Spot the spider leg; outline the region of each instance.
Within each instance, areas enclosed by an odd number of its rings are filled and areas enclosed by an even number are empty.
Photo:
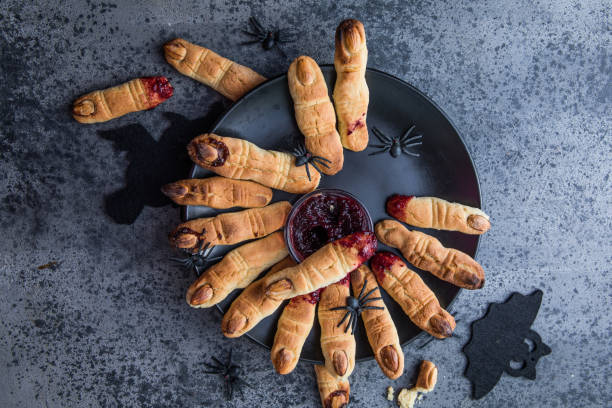
[[[220,371],[222,368],[222,367],[208,363],[204,362],[203,364],[210,369],[214,370],[218,370],[219,372],[217,373],[220,373]]]
[[[422,145],[424,143],[422,142],[414,142],[416,143],[405,144],[400,147],[406,148],[416,146]]]
[[[310,163],[313,167],[314,168],[320,173],[322,173],[321,169],[318,166],[315,162],[310,162]],[[308,166],[308,163],[307,164]]]
[[[344,333],[347,333],[349,328],[352,327],[353,321],[355,317],[355,315],[354,313],[350,313],[351,315],[347,324],[345,328]]]
[[[252,15],[249,19],[249,23],[252,24],[253,28],[260,33],[260,34],[265,35],[265,31],[266,31],[256,18],[253,16]]]
[[[360,300],[363,293],[367,284],[367,277],[364,281],[363,285],[360,291],[358,296],[357,297],[358,300]]]
[[[370,295],[377,290],[378,290],[378,286],[376,286],[376,287],[367,292],[364,296],[361,296],[361,292],[360,295],[358,298],[359,302],[360,301],[367,299],[369,295]],[[365,283],[364,286],[365,288]],[[363,293],[363,288],[362,291]]]
[[[217,358],[213,356],[212,359],[217,363],[219,367],[225,367],[225,364],[219,361]]]
[[[356,313],[353,322],[351,329],[351,334],[354,335],[356,328],[358,320],[358,317]]]
[[[327,163],[317,160],[319,159],[315,159],[311,161],[313,162],[311,163],[323,166],[327,168],[329,168],[329,165]]]
[[[311,177],[308,165],[308,163],[305,163],[305,167],[307,176],[309,180],[310,181],[311,181]]]
[[[362,310],[384,310],[384,307],[376,306],[362,306]]]
[[[256,40],[241,42],[240,45],[249,45],[259,43],[262,41],[257,39]]]
[[[290,38],[280,38],[276,40],[277,42],[282,44],[295,42],[296,40],[295,36]]]
[[[403,144],[407,143],[420,139],[422,139],[423,135],[416,135],[412,137],[411,137],[408,139],[402,141]]]
[[[359,302],[363,305],[364,305],[371,302],[375,301],[380,300],[383,298],[381,297],[377,297],[375,298],[367,299],[361,302]]]
[[[332,161],[328,159],[321,156],[312,156],[312,158],[313,160],[324,161],[328,163],[332,163]]]
[[[257,38],[256,39],[253,43],[257,42],[261,42],[265,37],[258,33],[254,33],[250,31],[246,30],[240,30],[245,34],[249,36]]]
[[[407,149],[403,148],[401,148],[402,152],[408,155],[410,155],[416,157],[420,157],[420,154],[408,151]]]
[[[412,125],[399,139],[400,142],[402,142],[412,133],[416,126],[417,125]]]
[[[381,154],[389,151],[390,149],[390,147],[388,147],[386,148],[369,154],[367,155],[370,156]]]
[[[297,32],[296,32],[292,30],[284,29],[286,30],[279,30],[278,29],[276,38],[277,42],[279,42],[283,43],[292,42],[296,41],[297,37]]]
[[[240,378],[236,378],[238,379],[236,381],[240,384],[250,388],[253,389],[253,386],[252,386],[248,383]]]
[[[350,311],[347,311],[343,318],[341,320],[336,327],[340,327],[342,324],[351,313]]]
[[[381,142],[386,145],[392,143],[392,139],[389,137],[385,135],[379,130],[375,127],[373,127],[372,130],[374,134],[380,142]]]
[[[287,55],[281,47],[277,44],[276,47],[284,58],[287,59],[288,57]]]

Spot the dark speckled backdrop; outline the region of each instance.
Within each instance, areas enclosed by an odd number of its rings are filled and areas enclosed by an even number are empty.
[[[483,239],[478,257],[488,274],[484,290],[461,294],[455,306],[468,322],[482,315],[488,302],[505,300],[511,291],[526,293],[542,287],[545,297],[534,327],[554,351],[539,362],[536,382],[504,376],[498,386],[481,401],[470,400],[470,384],[462,375],[467,361],[460,351],[468,336],[467,326],[459,325],[460,339],[433,343],[421,350],[405,348],[407,374],[393,383],[383,377],[374,361],[359,364],[351,380],[353,407],[391,407],[384,397],[386,386],[407,387],[421,358],[430,358],[440,366],[439,385],[419,407],[609,406],[612,399],[611,369],[612,161],[611,126],[612,104],[611,17],[609,1],[449,1],[300,3],[224,1],[128,1],[118,4],[77,1],[58,2],[5,0],[0,5],[0,234],[0,407],[177,407],[224,406],[219,378],[204,376],[201,362],[230,348],[242,359],[248,381],[256,386],[228,406],[314,407],[319,404],[312,367],[304,363],[286,378],[274,374],[267,351],[244,339],[228,341],[220,333],[218,312],[189,309],[183,293],[193,277],[170,264],[166,233],[180,219],[177,207],[146,207],[133,225],[117,225],[104,213],[104,197],[123,186],[129,157],[97,133],[138,122],[157,140],[170,124],[163,112],[176,112],[193,121],[228,102],[211,90],[177,73],[163,59],[161,44],[177,36],[205,45],[270,77],[284,72],[290,63],[279,52],[238,45],[246,39],[239,33],[252,13],[265,22],[300,30],[300,41],[284,48],[290,59],[304,52],[322,63],[332,62],[334,28],[341,19],[354,16],[365,22],[370,48],[369,65],[403,78],[425,92],[446,111],[463,134],[480,176],[484,208],[492,217],[495,226]],[[176,89],[175,96],[156,110],[130,115],[106,124],[82,126],[69,117],[69,105],[77,95],[140,75],[169,75]],[[57,269],[35,269],[50,261],[62,261]]]

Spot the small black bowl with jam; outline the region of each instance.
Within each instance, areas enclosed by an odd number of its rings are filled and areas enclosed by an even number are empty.
[[[363,231],[373,232],[373,222],[365,206],[353,195],[342,190],[334,189],[319,189],[303,196],[294,204],[288,218],[285,230],[285,238],[290,254],[299,263],[326,244],[356,232]]]

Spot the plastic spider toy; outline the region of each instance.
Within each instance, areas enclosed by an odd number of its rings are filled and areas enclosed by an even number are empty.
[[[377,144],[369,145],[370,147],[379,148],[380,150],[369,154],[370,156],[380,154],[388,151],[392,157],[395,158],[399,157],[402,153],[416,157],[420,156],[420,154],[409,151],[408,148],[420,145],[422,145],[421,141],[415,142],[423,137],[420,135],[409,137],[416,127],[413,124],[401,137],[388,137],[375,127],[372,128],[373,133],[382,144]]]
[[[243,30],[244,33],[256,39],[246,42],[242,44],[248,44],[261,43],[263,49],[268,50],[277,47],[282,54],[286,57],[286,55],[278,45],[284,43],[294,42],[296,39],[296,35],[294,32],[286,30],[282,31],[277,28],[273,30],[268,30],[263,27],[255,17],[249,17],[249,28],[254,31],[247,30]]]
[[[203,364],[211,370],[203,372],[206,374],[217,374],[222,376],[225,384],[225,395],[227,401],[232,399],[234,389],[239,391],[241,395],[244,386],[251,388],[250,384],[240,378],[241,372],[241,368],[237,365],[232,363],[232,350],[230,349],[227,361],[224,364],[215,357],[211,357],[215,364],[205,363]]]
[[[308,151],[303,143],[299,142],[297,147],[293,148],[289,153],[293,154],[296,158],[295,165],[298,167],[304,165],[306,170],[309,181],[311,180],[311,177],[309,169],[309,165],[312,165],[319,173],[323,173],[322,172],[319,166],[323,166],[329,169],[329,165],[326,163],[331,163],[331,161],[323,157],[313,155]]]
[[[210,253],[207,253],[210,246],[209,242],[205,243],[203,241],[198,251],[194,253],[188,250],[183,250],[187,255],[187,257],[181,258],[170,258],[170,260],[180,265],[189,270],[193,270],[198,277],[200,276],[201,272],[206,266],[208,263],[222,258],[221,256],[209,258]]]
[[[382,299],[382,297],[370,298],[369,297],[373,292],[379,289],[378,287],[371,290],[364,295],[363,293],[367,283],[367,279],[366,279],[357,298],[349,295],[346,300],[346,306],[335,307],[329,310],[347,310],[347,312],[336,327],[340,327],[350,314],[350,317],[344,331],[346,333],[350,326],[351,330],[351,334],[354,334],[358,318],[363,310],[373,309],[380,310],[384,310],[384,308],[379,306],[366,306],[367,303]]]

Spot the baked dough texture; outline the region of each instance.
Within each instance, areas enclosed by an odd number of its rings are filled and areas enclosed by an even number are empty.
[[[223,213],[214,217],[193,219],[178,225],[169,235],[169,240],[171,244],[179,248],[190,249],[195,253],[203,244],[207,244],[211,247],[218,245],[233,245],[244,241],[263,237],[283,228],[292,205],[286,201],[280,201],[261,208],[255,208],[234,212]]]
[[[156,77],[148,77],[136,78],[122,84],[102,90],[97,90],[84,95],[74,101],[72,112],[73,118],[80,123],[89,124],[107,121],[134,112],[151,109],[155,107],[173,95],[173,89],[166,77],[158,76]]]
[[[365,262],[374,254],[377,244],[374,234],[370,232],[358,232],[327,244],[308,257],[298,265],[280,271],[265,278],[268,297],[279,299],[287,299],[312,292],[318,289],[326,287],[338,281]]]
[[[436,366],[430,361],[425,360],[421,363],[417,381],[415,386],[409,390],[407,389],[402,389],[398,396],[398,405],[402,408],[413,408],[419,393],[427,393],[433,391],[437,381],[437,375],[438,371]]]
[[[271,358],[274,368],[278,373],[283,375],[288,374],[293,371],[297,364],[304,344],[311,330],[314,323],[315,313],[320,291],[315,292],[293,298],[286,304],[279,318],[271,352]]]
[[[253,328],[263,319],[271,314],[281,305],[282,301],[277,301],[266,296],[263,278],[253,282],[234,300],[224,316],[221,325],[223,334],[229,338],[234,338],[239,337]],[[296,264],[290,256],[288,256],[273,266],[267,274],[271,274]]]
[[[187,303],[194,308],[207,308],[213,306],[226,298],[229,293],[235,289],[244,288],[257,278],[260,273],[285,258],[288,253],[282,232],[276,232],[264,238],[250,242],[228,252],[220,262],[210,267],[188,288],[186,296]]]
[[[374,354],[376,360],[384,374],[391,379],[396,379],[403,373],[404,365],[404,357],[396,328],[391,316],[382,299],[373,301],[367,303],[367,306],[383,307],[383,310],[375,309],[371,309],[363,310],[361,315],[369,342]],[[380,297],[380,293],[375,276],[367,265],[362,265],[350,274],[351,283],[354,295],[371,293],[368,299]]]
[[[346,331],[346,319],[343,324],[339,326],[338,325],[346,314],[346,310],[330,310],[337,307],[346,306],[347,297],[350,296],[349,276],[339,282],[330,285],[321,291],[318,312],[318,318],[321,329],[320,343],[325,362],[325,366],[330,373],[340,379],[346,380],[353,371],[355,363],[356,342],[350,328]]]
[[[329,97],[326,83],[320,68],[314,60],[307,56],[300,56],[293,61],[288,70],[288,85],[294,104],[295,117],[299,128],[305,139],[305,145],[308,151],[314,155],[319,156],[331,161],[327,163],[328,167],[320,166],[322,172],[329,175],[337,174],[342,168],[344,159],[343,147],[336,129],[336,113]]]
[[[385,220],[376,224],[375,229],[378,238],[385,244],[391,247],[399,249],[404,257],[413,265],[457,286],[467,289],[481,289],[485,282],[484,271],[481,265],[468,255],[456,249],[446,248],[435,238],[418,231],[410,231],[397,221]]]
[[[379,252],[371,260],[372,269],[379,283],[385,290],[401,307],[415,325],[437,338],[445,338],[451,336],[456,325],[453,317],[441,307],[435,295],[423,281],[419,275],[408,268],[404,262],[397,256],[389,252]]]
[[[225,137],[210,133],[198,136],[191,141],[187,148],[190,157],[194,163],[217,174],[228,178],[253,181],[268,187],[285,191],[290,193],[301,194],[315,190],[320,182],[321,174],[311,167],[309,179],[304,166],[296,166],[296,157],[288,153],[266,150],[260,148],[254,144],[243,139]]]
[[[454,203],[435,197],[420,197],[401,195],[393,195],[387,201],[386,206],[388,214],[401,221],[416,227],[442,230],[459,231],[468,234],[482,234],[489,230],[490,226],[489,216],[480,209],[463,205],[458,203]]]
[[[314,367],[319,391],[323,408],[344,408],[348,407],[350,394],[350,385],[348,380],[341,380],[332,375],[324,365],[315,365]]]
[[[369,90],[365,78],[368,53],[364,27],[360,21],[352,19],[342,21],[335,32],[335,49],[334,64],[337,76],[333,93],[333,97],[338,120],[338,127],[342,145],[349,150],[362,151],[367,147],[369,138],[366,120],[369,101]]]
[[[163,45],[166,61],[181,73],[198,81],[212,88],[231,100],[235,101],[267,79],[251,69],[221,56],[209,49],[189,42],[180,37]]]
[[[263,207],[269,204],[274,194],[271,189],[254,182],[241,180],[236,180],[223,177],[209,177],[202,179],[187,179],[178,181],[164,185],[161,190],[164,194],[178,204],[183,205],[206,206],[217,209],[224,209],[236,207],[250,208],[259,207]]]

